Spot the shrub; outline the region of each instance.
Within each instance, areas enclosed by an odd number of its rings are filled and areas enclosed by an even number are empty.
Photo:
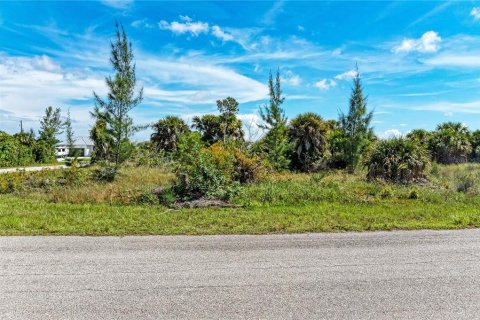
[[[149,143],[142,143],[135,146],[134,150],[130,156],[128,160],[128,164],[135,167],[141,166],[158,167],[165,167],[166,157],[164,150],[155,150],[153,145]]]
[[[179,153],[179,162],[175,169],[177,178],[172,189],[179,199],[184,200],[190,200],[202,198],[214,198],[227,200],[239,192],[240,183],[246,183],[260,180],[265,171],[261,161],[258,157],[249,157],[234,145],[223,146],[223,143],[218,142],[208,147],[204,147],[201,141],[199,133],[193,133],[186,136],[180,144]]]
[[[93,177],[92,175],[93,180],[100,182],[113,182],[118,172],[117,169],[113,163],[105,162],[101,162],[98,168],[96,168],[93,172]]]
[[[393,195],[393,190],[391,186],[387,185],[382,189],[380,193],[380,197],[383,199],[391,198]]]
[[[142,192],[138,197],[137,196],[136,203],[146,205],[154,205],[159,204],[159,198],[154,194],[150,191],[144,191],[146,192]]]
[[[235,169],[234,173],[235,179],[241,183],[252,183],[257,182],[263,179],[266,174],[266,167],[262,161],[258,156],[253,155],[249,156],[240,150],[235,148],[234,152],[235,164]]]
[[[0,167],[11,167],[28,165],[33,164],[35,160],[32,149],[29,145],[24,145],[19,137],[15,136],[11,136],[4,132],[0,131]]]
[[[477,181],[474,175],[470,173],[462,173],[456,177],[456,188],[457,192],[461,192],[466,193],[470,191],[471,191],[471,189],[475,187]]]
[[[370,179],[380,179],[385,181],[407,183],[421,180],[426,178],[424,172],[429,164],[429,160],[425,149],[420,145],[413,141],[402,138],[394,138],[380,141],[376,144],[364,163],[368,169],[368,173],[367,177]]]
[[[419,192],[417,188],[414,187],[410,189],[408,198],[414,200],[414,199],[418,199],[419,197]]]
[[[76,162],[77,161],[73,161],[71,167],[66,170],[63,170],[61,179],[59,180],[59,184],[64,184],[70,186],[80,186],[86,183],[87,178],[83,171],[79,168]]]

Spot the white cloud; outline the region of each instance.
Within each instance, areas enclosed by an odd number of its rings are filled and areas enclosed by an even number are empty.
[[[264,15],[261,20],[262,23],[266,25],[272,25],[274,24],[277,17],[282,11],[283,13],[284,0],[277,0],[273,5]]]
[[[394,138],[399,138],[403,136],[402,132],[396,129],[390,129],[388,130],[387,130],[380,135],[382,139],[383,138],[385,139]]]
[[[158,23],[160,29],[165,30],[169,30],[175,34],[182,34],[189,33],[194,36],[197,36],[203,33],[208,33],[209,29],[208,23],[203,22],[199,21],[194,23],[191,18],[187,16],[180,16],[180,18],[183,22],[174,21],[170,22],[163,20]]]
[[[347,80],[352,79],[357,75],[357,71],[355,70],[351,70],[337,75],[334,78],[337,80]]]
[[[212,29],[212,34],[217,38],[225,42],[228,41],[233,41],[234,39],[233,35],[228,33],[227,33],[221,29],[218,25],[214,25],[211,29]]]
[[[429,59],[422,60],[425,64],[436,66],[455,67],[467,67],[465,68],[474,67],[480,67],[480,53],[476,54],[465,54],[461,53],[457,54],[453,53],[454,54],[444,54],[438,55]]]
[[[101,3],[107,6],[108,6],[119,9],[124,9],[128,8],[132,5],[134,1],[132,0],[101,0]]]
[[[314,84],[314,86],[322,90],[328,90],[336,86],[337,84],[335,81],[327,79],[322,79]]]
[[[435,111],[440,112],[448,116],[450,116],[456,113],[480,114],[480,101],[473,101],[469,102],[438,102],[433,104],[419,105],[412,108],[416,110]]]
[[[86,135],[92,121],[89,114],[93,106],[92,91],[96,92],[101,96],[105,96],[107,92],[104,78],[110,71],[82,69],[61,66],[49,56],[23,57],[16,57],[0,54],[0,86],[1,90],[0,113],[1,130],[15,132],[18,128],[18,121],[23,119],[26,128],[31,126],[37,130],[39,120],[47,106],[60,107],[65,110],[68,106],[72,111],[72,117],[78,123],[75,129],[82,135]],[[268,90],[264,84],[238,73],[231,69],[207,63],[196,58],[185,57],[174,62],[168,60],[164,57],[151,57],[137,52],[137,77],[144,87],[144,101],[139,108],[135,110],[134,118],[137,123],[149,123],[153,116],[171,112],[184,113],[192,108],[197,108],[202,105],[215,105],[215,100],[234,94],[235,98],[242,103],[266,99]]]
[[[480,9],[479,7],[475,7],[471,10],[470,14],[474,19],[475,20],[480,20]]]
[[[334,50],[333,50],[331,54],[332,56],[336,57],[341,56],[343,52],[342,53],[342,49],[338,48]]]
[[[400,45],[394,47],[393,50],[396,53],[407,53],[411,52],[430,53],[438,51],[439,45],[442,40],[438,33],[434,31],[428,31],[423,34],[419,39],[415,39],[409,38],[404,39]]]
[[[285,72],[284,75],[281,80],[287,84],[293,86],[299,86],[302,80],[300,76],[297,75],[290,70],[289,70]]]
[[[195,60],[169,61],[156,57],[141,57],[142,64],[137,63],[137,69],[141,75],[150,78],[155,85],[167,84],[171,86],[174,85],[189,91],[177,93],[185,103],[192,105],[213,103],[217,99],[226,97],[235,93],[234,96],[239,102],[250,102],[264,99],[267,95],[267,87],[261,83],[227,68],[210,64],[204,61]],[[144,94],[147,96],[147,87]]]
[[[131,24],[132,27],[137,28],[145,28],[150,29],[154,27],[155,26],[151,23],[147,21],[149,20],[146,18],[145,19],[137,20],[133,21]]]
[[[89,112],[93,106],[92,91],[96,90],[99,94],[106,94],[105,80],[82,70],[81,72],[71,69],[67,70],[63,69],[48,56],[20,57],[0,56],[0,84],[2,96],[0,100],[0,110],[2,126],[5,122],[5,129],[17,130],[19,119],[24,120],[25,128],[32,127],[37,130],[39,120],[47,106],[60,107],[65,111],[67,107],[71,108],[72,116],[78,123],[78,129],[85,134],[90,120]]]

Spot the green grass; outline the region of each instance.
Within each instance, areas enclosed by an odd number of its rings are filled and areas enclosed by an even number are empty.
[[[480,227],[480,197],[478,193],[480,182],[480,165],[439,167],[429,184],[414,186],[367,182],[361,174],[353,176],[340,171],[314,175],[298,174],[280,174],[272,176],[265,182],[244,186],[241,194],[232,200],[246,207],[237,209],[194,209],[175,211],[159,205],[146,205],[134,200],[155,186],[168,184],[172,175],[162,169],[150,168],[126,168],[114,183],[106,184],[87,182],[58,187],[54,182],[65,176],[65,172],[58,171],[46,173],[3,175],[4,183],[19,187],[8,194],[0,195],[0,235],[154,235],[249,234],[355,231],[409,229],[455,229]],[[472,187],[466,192],[458,192],[457,188],[465,178],[465,173]],[[418,199],[409,199],[414,188]],[[89,176],[87,168],[80,176]]]
[[[414,200],[390,200],[375,204],[321,202],[302,205],[256,206],[238,209],[196,209],[173,211],[161,206],[116,206],[93,204],[82,205],[78,204],[53,203],[22,199],[11,196],[1,195],[0,200],[0,235],[146,235],[153,234],[164,235],[239,234],[290,233],[314,232],[384,230],[405,229],[454,229],[480,227],[480,209],[477,205],[462,203],[452,203],[447,206]]]

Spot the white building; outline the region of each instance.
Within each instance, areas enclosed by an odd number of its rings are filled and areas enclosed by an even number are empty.
[[[73,152],[71,153],[70,152],[68,144],[65,142],[61,142],[56,145],[56,153],[57,157],[62,158],[66,157],[70,154],[80,157],[91,157],[93,152],[94,145],[92,140],[88,138],[82,137],[77,137],[73,143]]]

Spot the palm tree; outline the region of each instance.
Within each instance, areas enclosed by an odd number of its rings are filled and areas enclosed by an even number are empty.
[[[425,146],[412,139],[406,138],[390,138],[392,139],[382,140],[375,144],[371,152],[364,162],[368,169],[368,179],[378,179],[393,182],[407,183],[420,180],[425,179],[425,171],[430,161],[426,151]]]
[[[151,126],[155,130],[151,135],[151,140],[155,145],[157,150],[164,150],[167,152],[173,152],[177,151],[180,137],[190,131],[188,126],[183,119],[175,116],[166,116],[165,118],[160,120],[156,123]]]
[[[244,138],[244,134],[241,121],[234,115],[231,115],[227,118],[222,115],[207,114],[200,117],[196,115],[192,120],[193,123],[192,128],[198,130],[202,136],[202,140],[211,145],[218,141],[225,141],[227,138],[236,141],[242,141]]]
[[[320,161],[325,154],[327,141],[326,138],[326,134],[329,129],[330,124],[326,122],[318,115],[314,113],[303,113],[291,120],[289,127],[289,140],[293,146],[292,161],[292,166],[297,170],[309,172],[315,169],[316,164],[318,166]]]
[[[467,128],[462,124],[458,122],[447,122],[437,126],[437,128],[430,141],[430,147],[433,157],[437,162],[445,164],[466,162],[472,149],[470,141],[470,134]]]

